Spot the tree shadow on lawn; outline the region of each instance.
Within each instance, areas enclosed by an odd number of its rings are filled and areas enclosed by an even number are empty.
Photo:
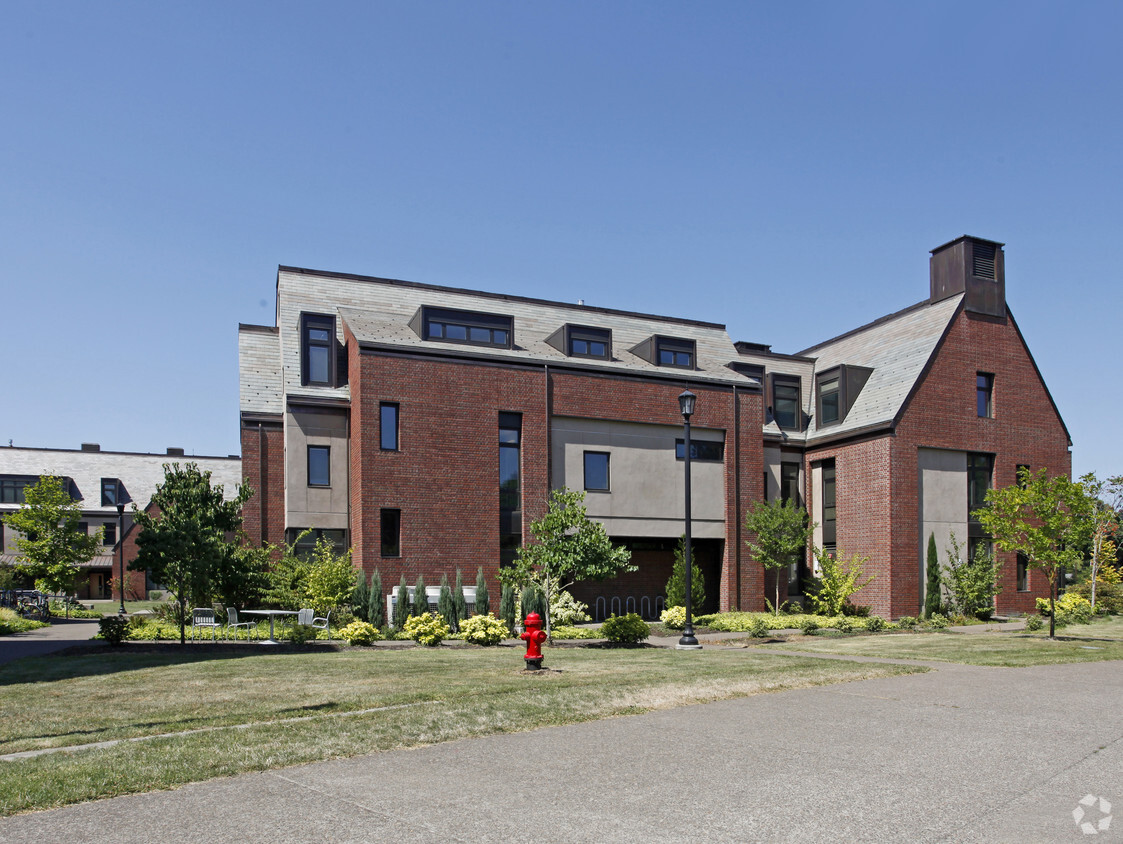
[[[274,646],[265,646],[254,643],[189,643],[182,646],[176,643],[127,642],[116,646],[93,642],[42,655],[19,658],[0,666],[0,686],[26,683],[47,682],[157,667],[260,656],[296,656],[317,653],[331,653],[341,650],[341,645],[326,642],[297,645],[282,644]]]

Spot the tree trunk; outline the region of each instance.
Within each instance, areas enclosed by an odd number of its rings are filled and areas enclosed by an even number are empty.
[[[1051,579],[1050,602],[1050,622],[1049,639],[1055,639],[1055,619],[1056,613],[1055,608],[1056,604],[1057,582],[1057,573],[1054,569]]]

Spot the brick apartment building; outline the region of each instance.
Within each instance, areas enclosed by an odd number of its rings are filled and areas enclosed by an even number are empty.
[[[933,250],[928,299],[794,355],[774,353],[767,345],[733,341],[719,324],[361,276],[279,267],[275,326],[239,326],[242,471],[256,493],[245,508],[245,527],[255,541],[288,542],[307,527],[347,548],[367,573],[378,567],[386,584],[423,575],[430,585],[461,568],[469,582],[481,565],[493,586],[500,565],[513,556],[553,488],[585,489],[588,513],[631,550],[638,572],[573,590],[599,614],[618,608],[656,611],[684,520],[682,421],[676,396],[687,387],[699,396],[692,426],[693,545],[706,579],[707,609],[762,609],[772,583],[746,547],[742,518],[753,500],[793,497],[813,514],[816,546],[868,556],[875,581],[855,598],[886,617],[916,614],[923,602],[925,549],[931,533],[942,550],[953,532],[966,547],[987,539],[968,516],[988,487],[1013,483],[1018,465],[1070,474],[1069,435],[1006,303],[1002,244],[965,236]],[[1047,584],[1005,554],[999,611],[1028,611]],[[780,572],[795,599],[806,571]]]

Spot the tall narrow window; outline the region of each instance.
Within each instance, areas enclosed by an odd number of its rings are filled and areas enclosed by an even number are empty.
[[[1017,564],[1016,585],[1017,591],[1024,592],[1029,591],[1028,580],[1028,562],[1026,556],[1018,552],[1016,560]]]
[[[522,541],[520,456],[521,442],[521,413],[500,412],[498,418],[500,529],[500,566],[513,564]]]
[[[101,478],[101,506],[106,507],[115,507],[118,502],[118,492],[119,482],[117,478]]]
[[[380,449],[388,451],[399,451],[399,404],[385,402],[380,404]]]
[[[309,445],[307,466],[308,472],[308,486],[330,486],[330,447]]]
[[[774,376],[772,383],[772,399],[773,419],[780,428],[786,430],[798,430],[800,426],[800,383],[798,379],[790,379]]]
[[[840,379],[838,375],[819,381],[819,425],[823,426],[838,423],[840,419]]]
[[[110,522],[103,524],[103,546],[115,546],[117,541],[117,526]]]
[[[780,463],[780,486],[781,500],[785,502],[791,501],[793,506],[797,508],[803,506],[799,486],[800,463]]]
[[[584,456],[584,490],[609,492],[609,453],[603,452],[585,451]]]
[[[993,392],[994,374],[977,372],[977,416],[989,418],[994,416],[993,401]]]
[[[837,547],[836,490],[836,468],[834,460],[822,463],[822,533],[824,550],[833,553]]]
[[[301,320],[302,383],[306,385],[331,386],[333,373],[333,351],[335,327],[334,318],[329,316],[312,314],[303,314]]]
[[[380,512],[381,530],[380,554],[384,557],[399,557],[401,553],[400,545],[401,513],[399,509],[382,508]]]
[[[968,525],[967,552],[970,561],[973,561],[976,548],[981,544],[990,545],[991,538],[976,517],[975,512],[985,506],[986,493],[992,485],[994,459],[992,454],[970,453],[967,455],[968,511],[967,515]]]

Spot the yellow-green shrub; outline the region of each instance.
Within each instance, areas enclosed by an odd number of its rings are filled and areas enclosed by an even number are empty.
[[[509,632],[504,622],[498,619],[490,612],[485,615],[474,615],[460,623],[460,632],[464,640],[471,643],[487,646],[496,645],[505,638]]]
[[[599,638],[600,634],[599,630],[565,625],[560,625],[551,627],[551,639],[567,640],[588,639]]]
[[[383,638],[379,630],[370,623],[361,621],[354,621],[339,630],[340,637],[353,645],[368,645]]]
[[[411,616],[404,626],[404,632],[415,641],[422,645],[431,646],[439,645],[441,641],[449,636],[450,630],[444,619],[435,613],[430,612],[417,616]]]
[[[681,630],[685,628],[686,611],[684,606],[675,606],[664,610],[661,614],[660,619],[664,626],[670,629]]]

